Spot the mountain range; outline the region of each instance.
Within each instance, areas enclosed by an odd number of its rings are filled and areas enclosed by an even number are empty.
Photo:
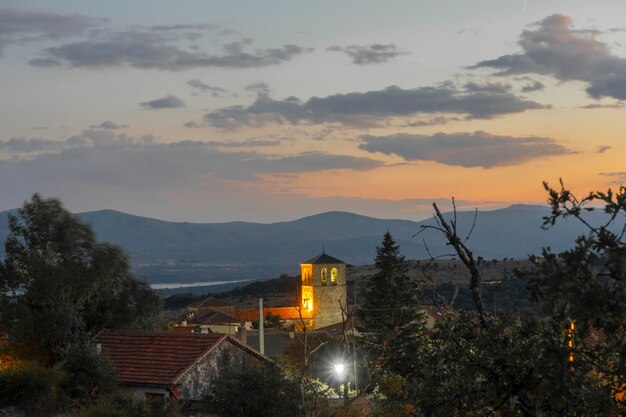
[[[246,222],[212,223],[172,222],[137,216],[111,210],[102,210],[77,214],[83,221],[91,224],[99,239],[120,245],[130,257],[134,272],[147,278],[151,282],[200,282],[268,279],[284,273],[297,275],[300,263],[324,251],[351,264],[358,265],[372,263],[384,232],[390,231],[405,256],[410,259],[425,259],[430,256],[426,249],[434,256],[450,253],[441,234],[435,230],[421,228],[435,224],[433,218],[417,222],[407,220],[379,219],[346,212],[327,212],[291,221],[266,224]],[[523,258],[531,254],[539,254],[542,247],[548,246],[557,252],[573,246],[576,237],[586,232],[585,228],[574,219],[559,222],[548,230],[542,230],[543,217],[549,215],[549,208],[535,205],[513,205],[502,209],[487,211],[478,211],[474,228],[468,244],[475,254],[486,259]],[[474,222],[475,211],[457,212],[457,221],[461,234],[467,234]],[[15,210],[0,212],[0,241],[4,243],[8,230],[7,214]],[[599,223],[605,216],[600,212],[588,213],[589,221]]]

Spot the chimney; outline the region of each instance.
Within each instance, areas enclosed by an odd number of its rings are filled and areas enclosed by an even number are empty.
[[[247,330],[245,324],[245,322],[241,322],[240,324],[239,331],[239,338],[241,342],[247,345]]]

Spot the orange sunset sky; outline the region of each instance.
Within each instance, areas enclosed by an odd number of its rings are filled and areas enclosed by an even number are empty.
[[[541,181],[556,185],[560,177],[576,193],[621,186],[626,180],[626,20],[626,2],[562,0],[395,1],[390,3],[358,0],[337,2],[172,1],[0,1],[0,210],[14,209],[36,192],[60,199],[75,212],[111,208],[139,215],[179,221],[212,222],[239,220],[266,222],[289,220],[325,211],[339,210],[386,218],[422,219],[430,215],[430,204],[455,198],[462,209],[493,209],[516,203],[543,204],[547,198]]]

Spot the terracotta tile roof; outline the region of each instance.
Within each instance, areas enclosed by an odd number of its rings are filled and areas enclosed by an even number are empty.
[[[196,327],[194,326],[175,326],[170,329],[171,334],[172,333],[177,333],[181,334],[189,333],[193,333]]]
[[[203,325],[218,324],[225,324],[240,323],[241,320],[237,318],[221,312],[215,311],[208,311],[207,313],[199,315],[189,316],[195,313],[187,313],[180,318],[181,321],[184,320],[191,324],[199,324]]]
[[[187,307],[196,308],[201,308],[222,307],[229,307],[232,305],[228,303],[218,299],[211,297],[209,297],[205,299],[191,304]]]
[[[440,322],[444,322],[444,313],[438,308],[434,306],[422,306],[421,308],[425,314],[426,314],[432,317],[435,321]]]
[[[593,346],[604,343],[606,339],[606,335],[602,329],[592,327],[589,330],[589,335],[583,339],[583,343],[589,346]]]
[[[199,335],[162,332],[122,331],[104,330],[97,337],[97,341],[107,356],[112,362],[117,371],[119,381],[124,384],[169,386],[175,384],[177,379],[209,350],[224,340],[228,336],[220,334]]]
[[[280,316],[282,320],[288,319],[292,320],[301,318],[300,317],[297,307],[275,307],[271,308],[264,308],[264,314],[266,318],[269,313]],[[236,309],[233,315],[238,319],[242,321],[253,321],[258,320],[259,316],[258,308],[249,308],[247,309]],[[310,311],[302,311],[302,319],[309,319],[313,317]]]

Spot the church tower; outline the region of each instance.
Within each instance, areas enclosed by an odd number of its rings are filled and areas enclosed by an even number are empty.
[[[347,293],[346,280],[346,264],[342,261],[324,253],[301,264],[302,290],[302,308],[304,313],[312,314],[313,320],[311,328],[315,329],[342,322],[342,307],[346,308]]]

